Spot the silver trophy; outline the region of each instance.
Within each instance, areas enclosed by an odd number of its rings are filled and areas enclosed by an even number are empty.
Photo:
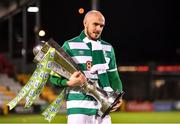
[[[33,52],[35,56],[34,61],[36,63],[38,63],[43,60],[44,57],[50,48],[55,48],[54,62],[52,64],[52,70],[58,74],[68,79],[70,79],[71,75],[76,71],[80,71],[83,73],[81,69],[79,67],[74,61],[54,40],[51,39],[47,42],[42,42],[33,49]],[[96,99],[100,106],[100,108],[98,112],[98,115],[102,118],[103,118],[109,113],[113,106],[117,104],[118,103],[120,98],[123,96],[124,92],[112,91],[114,92],[107,92],[100,88],[95,85],[94,82],[88,79],[87,82],[86,82],[82,85],[79,87],[86,93],[87,93],[92,96]]]

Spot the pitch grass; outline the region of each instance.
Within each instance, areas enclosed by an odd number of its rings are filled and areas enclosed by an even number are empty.
[[[159,123],[178,123],[180,124],[180,112],[118,112],[116,113],[111,113],[112,121],[114,124],[121,123],[154,123],[152,124]],[[30,115],[18,115],[16,114],[14,115],[0,116],[0,124],[5,123],[25,123],[45,123],[54,124],[52,123],[65,124],[66,122],[66,115],[58,115],[53,119],[51,123],[47,122],[49,121],[44,120],[43,116],[39,114],[35,115],[34,114]]]

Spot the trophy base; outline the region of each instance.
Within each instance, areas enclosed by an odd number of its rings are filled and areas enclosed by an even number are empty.
[[[113,103],[109,106],[109,108],[105,111],[101,117],[102,118],[103,118],[108,114],[109,114],[111,109],[118,103],[120,98],[123,96],[124,92],[123,91],[120,93],[117,91],[113,93],[112,96],[117,96]]]

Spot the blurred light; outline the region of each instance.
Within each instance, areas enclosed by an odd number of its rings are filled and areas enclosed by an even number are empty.
[[[28,7],[27,11],[30,12],[38,12],[39,10],[39,8],[37,7]]]
[[[84,12],[84,8],[79,8],[78,12],[80,13],[78,14],[83,14]]]
[[[117,68],[119,69],[118,70],[121,72],[145,72],[149,71],[149,66],[121,66]]]
[[[21,52],[21,53],[23,57],[26,53],[26,50],[23,48],[22,47]]]
[[[157,66],[156,70],[160,72],[179,72],[180,70],[180,65],[168,65],[170,66],[167,65],[165,66]]]
[[[40,30],[39,32],[39,36],[43,37],[44,35],[45,37],[45,31],[44,30]]]
[[[136,67],[134,66],[120,66],[122,67],[118,67],[118,70],[122,72],[135,72],[136,71]]]
[[[155,86],[158,88],[162,87],[161,86],[165,84],[165,80],[155,80]]]
[[[40,42],[44,43],[47,42],[43,40]]]
[[[147,66],[138,66],[137,69],[138,72],[145,72],[149,71],[149,67]]]

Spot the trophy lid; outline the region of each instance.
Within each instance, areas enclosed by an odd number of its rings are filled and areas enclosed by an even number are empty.
[[[33,48],[33,54],[36,56],[37,55],[39,51],[41,51],[42,48],[45,43],[44,41],[40,41],[40,43]]]

